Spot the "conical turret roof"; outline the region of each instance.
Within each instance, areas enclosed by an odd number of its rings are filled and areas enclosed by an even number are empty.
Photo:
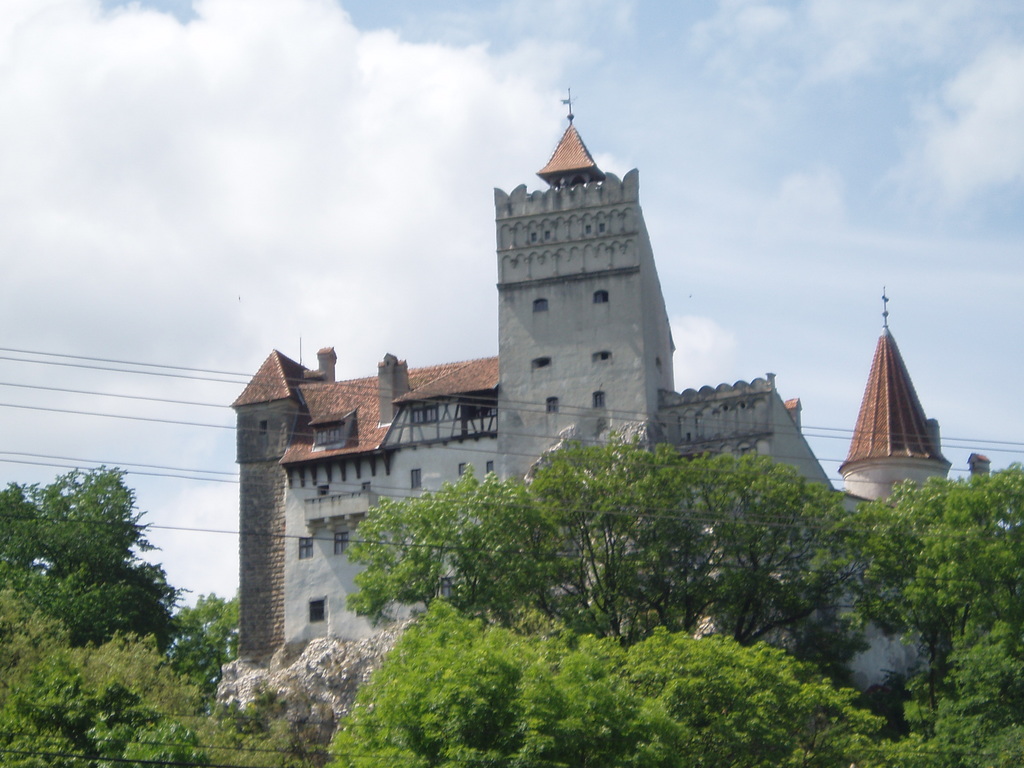
[[[571,121],[548,162],[537,174],[552,187],[570,186],[574,184],[605,180],[605,175],[597,165]]]
[[[840,469],[841,473],[850,464],[857,461],[890,457],[912,457],[945,462],[933,430],[929,428],[928,422],[894,338],[886,327],[878,341],[848,456]]]

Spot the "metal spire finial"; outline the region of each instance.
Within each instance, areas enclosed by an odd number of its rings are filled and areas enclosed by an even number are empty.
[[[887,309],[887,304],[889,300],[886,294],[886,290],[883,285],[883,292],[882,296],[883,306],[883,329],[888,330],[888,319],[889,313]]]
[[[569,123],[572,124],[574,117],[572,110],[572,105],[571,88],[567,89],[568,93],[568,98],[561,100],[564,105],[567,105],[568,109],[568,115],[567,115]]]

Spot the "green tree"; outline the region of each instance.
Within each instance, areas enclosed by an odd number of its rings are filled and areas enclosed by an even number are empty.
[[[360,590],[349,598],[349,607],[379,620],[396,604],[428,604],[450,588],[449,601],[464,611],[493,616],[502,623],[511,623],[525,605],[546,607],[553,564],[558,543],[555,528],[532,501],[521,484],[501,482],[491,473],[481,482],[469,470],[456,485],[446,484],[442,490],[411,501],[383,500],[359,526],[359,538],[348,551],[350,559],[368,566],[355,578]]]
[[[192,680],[208,698],[214,697],[223,665],[237,658],[239,613],[237,596],[228,601],[211,594],[198,597],[195,607],[183,607],[174,615],[173,636],[167,654],[174,669]]]
[[[867,566],[859,592],[858,611],[864,617],[918,645],[922,658],[922,673],[910,681],[910,689],[916,693],[918,726],[928,735],[945,696],[959,696],[957,680],[951,677],[957,666],[972,659],[968,651],[1000,625],[1007,636],[1024,637],[1024,495],[1024,470],[1019,467],[965,481],[934,479],[919,487],[908,484],[898,487],[890,499],[866,505],[858,512],[856,529]],[[1019,646],[1001,643],[1004,651],[1019,655]]]
[[[0,588],[14,588],[32,605],[61,622],[68,630],[72,644],[103,643],[119,632],[154,636],[163,648],[170,638],[171,614],[178,592],[168,584],[162,567],[143,561],[138,554],[152,549],[135,505],[134,493],[126,487],[120,471],[102,469],[88,472],[72,471],[46,487],[10,484],[0,495]]]
[[[844,516],[839,495],[799,477],[792,468],[757,457],[684,458],[667,445],[648,451],[635,444],[616,442],[600,447],[571,447],[552,454],[529,485],[489,477],[482,483],[471,477],[416,500],[384,502],[360,525],[361,542],[352,548],[351,558],[368,566],[356,579],[361,590],[349,599],[352,608],[379,618],[393,603],[429,605],[451,581],[448,600],[457,607],[509,627],[533,612],[563,623],[575,631],[618,638],[625,645],[639,641],[660,625],[672,631],[724,632],[747,644],[762,639],[793,645],[799,638],[814,635],[806,629],[837,604],[855,570],[845,551]]]
[[[39,766],[105,766],[131,759],[165,759],[167,755],[199,766],[208,762],[194,730],[185,723],[200,712],[201,699],[196,689],[170,671],[152,639],[141,641],[119,637],[101,646],[70,647],[61,631],[47,637],[28,631],[22,636],[33,636],[38,644],[35,656],[23,656],[11,677],[0,704],[0,752],[5,766],[24,768]],[[18,645],[18,639],[11,634],[0,647]]]
[[[868,757],[878,719],[852,706],[853,691],[839,691],[782,651],[759,644],[746,648],[727,638],[697,640],[661,630],[626,651],[615,639],[565,634],[526,637],[459,616],[453,609],[439,602],[405,636],[359,696],[358,704],[334,743],[335,765],[347,767],[493,765],[550,766],[755,766],[841,766]]]

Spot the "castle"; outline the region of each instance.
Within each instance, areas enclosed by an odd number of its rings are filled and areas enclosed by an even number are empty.
[[[675,393],[673,377],[673,340],[652,250],[639,201],[639,173],[633,169],[621,179],[598,168],[569,116],[569,125],[540,175],[548,189],[529,192],[524,184],[509,193],[495,189],[499,324],[498,357],[413,368],[390,352],[378,364],[375,376],[336,382],[334,348],[320,349],[317,369],[310,370],[274,350],[233,405],[237,414],[237,455],[240,471],[240,656],[262,662],[279,649],[325,635],[352,639],[371,628],[344,607],[358,570],[344,554],[358,524],[380,496],[408,497],[456,480],[469,466],[504,477],[524,477],[542,454],[565,440],[600,441],[612,432],[675,445],[683,454],[755,452],[792,464],[808,480],[829,483],[800,430],[800,401],[781,399],[773,376]],[[875,356],[851,451],[842,469],[849,491],[866,499],[886,495],[894,481],[945,473],[949,466],[941,456],[936,425],[926,420],[894,341],[886,328]]]

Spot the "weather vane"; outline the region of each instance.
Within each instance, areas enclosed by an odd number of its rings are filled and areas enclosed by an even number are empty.
[[[571,88],[567,89],[568,93],[568,98],[561,100],[563,104],[567,106],[568,110],[568,115],[567,115],[569,123],[572,124],[574,117],[572,110],[572,105]]]
[[[888,330],[888,317],[889,313],[887,309],[887,304],[889,300],[886,294],[886,290],[883,285],[883,292],[882,296],[883,306],[883,328]]]

